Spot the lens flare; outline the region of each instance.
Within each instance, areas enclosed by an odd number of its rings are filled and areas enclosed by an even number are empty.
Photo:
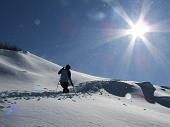
[[[132,97],[130,93],[128,93],[125,95],[126,99],[130,100]]]

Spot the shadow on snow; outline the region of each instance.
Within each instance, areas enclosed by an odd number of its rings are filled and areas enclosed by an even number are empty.
[[[79,85],[75,87],[76,91],[79,95],[84,94],[86,93],[91,94],[98,92],[102,89],[103,89],[110,94],[121,97],[125,97],[127,93],[131,93],[135,91],[135,86],[132,85],[124,82],[118,81],[94,81],[90,82],[80,83]],[[0,98],[14,98],[16,97],[25,98],[25,97],[29,99],[31,97],[59,97],[63,95],[65,96],[72,97],[76,95],[78,95],[73,92],[73,90],[71,90],[72,92],[68,94],[62,94],[62,92],[60,90],[59,92],[53,91],[43,91],[33,92],[25,91],[21,92],[17,91],[5,91],[0,93]],[[154,96],[154,93],[156,89],[154,87],[150,82],[143,82],[141,83],[136,83],[141,89],[143,93],[145,100],[152,104],[157,103],[168,108],[170,108],[170,96],[159,96],[161,97]]]

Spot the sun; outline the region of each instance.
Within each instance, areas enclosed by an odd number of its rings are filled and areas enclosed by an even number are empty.
[[[161,65],[165,64],[167,59],[161,52],[154,44],[154,43],[149,41],[148,38],[150,33],[170,33],[169,27],[167,26],[162,25],[162,23],[160,22],[155,22],[154,24],[150,22],[149,23],[147,19],[148,17],[147,16],[150,11],[150,8],[152,4],[153,3],[148,0],[143,0],[143,1],[138,18],[137,22],[133,22],[133,21],[129,16],[121,5],[118,1],[115,2],[111,0],[104,0],[112,9],[114,13],[118,14],[127,24],[128,28],[120,28],[106,29],[105,32],[108,36],[107,37],[107,42],[113,42],[113,40],[125,37],[131,37],[127,43],[129,43],[128,44],[122,59],[122,63],[127,63],[123,65],[125,69],[127,69],[128,70],[132,59],[133,55],[132,56],[136,43],[136,42],[140,42],[136,39],[139,38],[141,43],[142,41],[143,43],[151,54],[155,60],[155,61],[160,62],[161,60]],[[149,34],[148,35],[148,36],[145,35]]]
[[[149,27],[147,23],[141,20],[139,21],[135,24],[132,24],[130,29],[128,31],[127,29],[127,34],[131,35],[132,37],[132,38],[136,39],[137,38],[143,38],[146,33],[149,32]]]

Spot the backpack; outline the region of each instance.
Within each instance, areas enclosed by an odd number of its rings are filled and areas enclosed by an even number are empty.
[[[69,75],[69,74],[68,70],[64,69],[62,69],[61,72],[60,80],[58,81],[63,82],[68,82],[70,80]]]

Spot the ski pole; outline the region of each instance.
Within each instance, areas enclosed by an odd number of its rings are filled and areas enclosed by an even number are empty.
[[[58,81],[56,91],[57,93],[59,83]]]
[[[75,88],[73,84],[72,83],[74,93],[76,94],[74,95],[78,95],[76,91],[75,92]]]

